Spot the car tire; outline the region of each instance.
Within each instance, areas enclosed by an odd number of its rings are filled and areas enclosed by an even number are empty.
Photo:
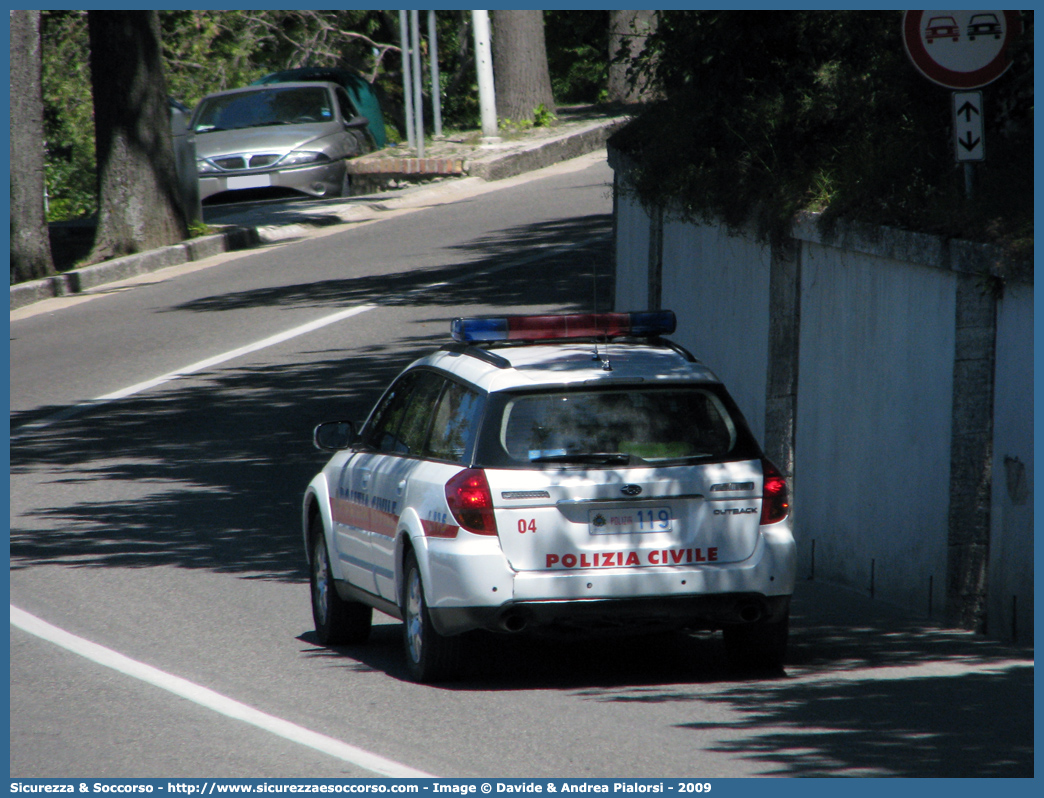
[[[372,624],[372,608],[359,602],[346,601],[338,595],[330,567],[330,561],[321,519],[316,515],[311,526],[312,554],[310,568],[311,605],[316,634],[322,645],[353,644],[365,642],[369,637]]]
[[[460,636],[443,636],[433,627],[424,593],[424,585],[415,554],[411,550],[405,557],[402,605],[404,643],[408,672],[413,681],[424,683],[443,681],[454,677],[460,670],[462,643]]]
[[[338,196],[342,198],[346,198],[351,196],[351,191],[352,185],[351,176],[345,165],[345,171],[341,181],[340,191]]]
[[[789,612],[778,620],[724,626],[723,635],[726,653],[730,667],[742,671],[778,671],[782,670],[786,654],[789,634]]]

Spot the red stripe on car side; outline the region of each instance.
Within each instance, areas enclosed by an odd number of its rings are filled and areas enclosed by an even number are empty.
[[[459,531],[459,527],[455,525],[447,524],[429,520],[421,520],[422,526],[425,536],[431,537],[448,538],[455,538]]]
[[[399,516],[342,499],[331,498],[331,511],[334,522],[348,526],[367,530],[386,537],[394,537],[397,527]]]

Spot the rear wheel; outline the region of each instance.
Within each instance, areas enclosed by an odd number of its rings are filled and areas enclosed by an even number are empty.
[[[372,621],[372,609],[366,605],[341,599],[334,584],[325,537],[320,518],[314,517],[311,526],[312,553],[310,573],[311,601],[314,624],[318,639],[324,645],[365,642],[369,637]]]
[[[780,619],[772,622],[760,621],[755,623],[726,626],[723,630],[724,643],[730,666],[739,670],[753,670],[778,671],[782,669],[786,653],[789,634],[789,612]]]
[[[408,552],[404,565],[403,626],[407,665],[410,676],[415,681],[429,683],[452,678],[459,671],[461,656],[461,638],[457,636],[443,636],[436,631],[432,623],[425,598],[422,578],[414,553]]]

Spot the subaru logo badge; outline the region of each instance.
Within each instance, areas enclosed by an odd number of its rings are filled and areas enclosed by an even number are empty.
[[[638,496],[642,491],[642,489],[639,485],[630,484],[622,487],[621,492],[628,496]]]

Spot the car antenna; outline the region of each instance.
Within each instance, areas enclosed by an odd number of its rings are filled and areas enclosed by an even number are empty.
[[[604,360],[599,352],[597,335],[594,340],[594,352],[592,360],[601,361],[603,371],[612,371],[612,367],[608,355],[608,350],[609,336],[607,330],[605,335],[606,343],[606,355]],[[598,309],[598,268],[597,261],[594,261],[592,268],[592,279],[593,291],[592,302],[593,312],[597,319]]]

